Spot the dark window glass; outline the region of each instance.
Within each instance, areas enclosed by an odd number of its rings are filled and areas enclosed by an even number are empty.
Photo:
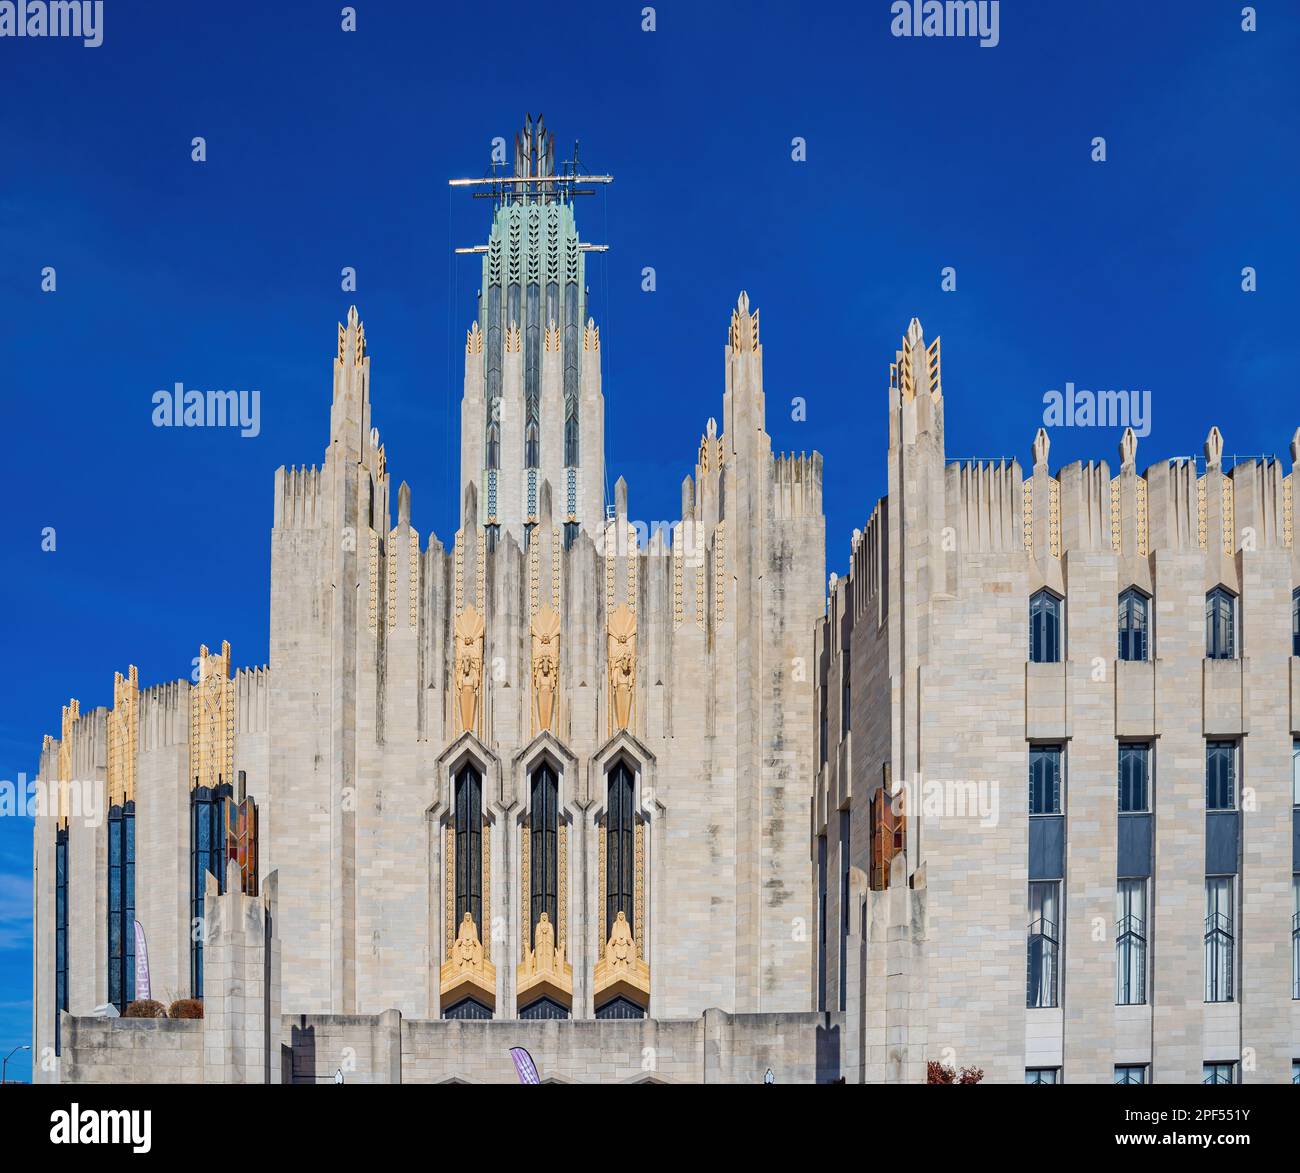
[[[828,704],[827,695],[828,689],[822,688],[819,693],[820,712],[819,717],[819,755],[821,764],[824,765],[828,759]]]
[[[1237,1083],[1236,1074],[1236,1062],[1226,1063],[1203,1063],[1203,1084],[1233,1084]]]
[[[851,730],[851,643],[846,639],[843,645],[841,653],[842,695],[842,717],[841,738]]]
[[[134,801],[114,806],[109,811],[107,826],[108,834],[108,1000],[122,1013],[134,997],[135,961],[135,901],[134,882],[135,860],[135,838]]]
[[[1235,781],[1236,743],[1231,741],[1208,741],[1206,745],[1206,810],[1235,810]]]
[[[827,840],[825,835],[819,835],[817,839],[818,879],[818,932],[817,985],[817,1009],[822,1011],[826,1010],[827,943]]]
[[[56,889],[56,960],[55,1051],[56,1055],[61,1053],[60,1011],[69,1010],[68,961],[68,829],[64,827],[56,831],[55,869]]]
[[[484,932],[481,901],[482,865],[482,811],[481,776],[473,766],[466,765],[457,774],[455,784],[455,921],[458,931],[466,913],[470,914],[482,940]]]
[[[548,765],[542,765],[533,772],[531,783],[530,829],[530,910],[531,922],[528,929],[530,947],[535,947],[535,932],[542,913],[546,913],[558,941],[559,927],[558,904],[558,781],[555,771]]]
[[[571,548],[579,533],[579,523],[575,522],[565,522],[563,528],[563,536],[564,548],[567,550]]]
[[[612,934],[618,912],[622,910],[634,937],[641,931],[634,917],[635,787],[634,775],[626,763],[619,761],[608,775],[608,807],[606,819],[606,934]]]
[[[1118,629],[1118,657],[1124,661],[1148,661],[1149,599],[1145,594],[1131,587],[1119,596]]]
[[[1216,587],[1206,595],[1206,658],[1231,659],[1236,657],[1235,638],[1235,624],[1236,598],[1224,588]]]
[[[1058,745],[1031,745],[1029,753],[1029,813],[1035,815],[1053,815],[1061,813],[1061,768],[1062,746]]]
[[[1126,813],[1145,812],[1149,810],[1149,776],[1150,746],[1145,743],[1122,743],[1119,747],[1119,811]]]
[[[215,788],[194,787],[191,792],[191,996],[197,999],[203,998],[203,945],[208,933],[205,917],[205,877],[210,873],[216,878],[219,892],[224,892],[225,877],[224,850],[225,804],[232,799],[232,786],[223,783]]]
[[[1300,587],[1293,591],[1292,606],[1292,655],[1300,658]]]
[[[1055,663],[1061,660],[1061,636],[1062,600],[1048,590],[1038,591],[1030,600],[1030,660],[1037,663]]]
[[[839,1010],[846,1011],[848,938],[850,931],[850,908],[849,903],[850,889],[851,837],[850,810],[841,810],[839,822],[840,909],[839,990]]]

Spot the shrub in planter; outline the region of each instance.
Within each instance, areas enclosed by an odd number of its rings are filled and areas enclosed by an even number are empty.
[[[186,998],[173,1001],[168,1012],[169,1017],[175,1019],[200,1019],[204,1017],[202,1000]]]
[[[166,1011],[162,1003],[152,999],[134,1001],[128,1004],[122,1016],[126,1018],[161,1018],[166,1017]]]

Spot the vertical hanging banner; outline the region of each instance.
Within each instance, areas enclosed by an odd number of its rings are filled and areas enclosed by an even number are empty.
[[[149,1000],[151,996],[149,970],[145,934],[139,919],[134,921],[135,944],[135,1000]]]
[[[510,1054],[514,1062],[521,1084],[540,1084],[539,1076],[534,1063],[528,1051],[520,1046],[510,1050]]]

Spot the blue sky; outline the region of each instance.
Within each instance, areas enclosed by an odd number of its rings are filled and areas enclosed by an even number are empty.
[[[0,644],[7,654],[0,732],[0,779],[34,774],[42,733],[57,733],[60,703],[111,704],[112,673],[138,663],[143,685],[187,675],[199,643],[230,639],[237,664],[266,662],[273,469],[320,460],[326,439],[336,323],[355,300],[368,326],[374,411],[395,477],[411,482],[415,526],[448,540],[454,531],[463,332],[473,317],[478,261],[449,251],[486,238],[488,207],[445,181],[486,170],[493,136],[512,137],[526,111],[544,111],[562,159],[579,137],[585,167],[617,178],[578,209],[583,238],[612,246],[587,269],[604,348],[609,480],[626,475],[634,517],[671,520],[708,415],[721,417],[722,353],[730,310],[743,287],[762,314],[769,430],[776,449],[824,453],[829,570],[845,569],[849,538],[884,490],[888,363],[911,316],[942,337],[949,456],[1027,456],[1047,390],[1064,386],[1150,389],[1153,421],[1138,464],[1197,452],[1216,423],[1229,453],[1284,453],[1296,425],[1297,113],[1300,109],[1300,12],[1281,0],[1259,2],[1259,32],[1240,30],[1240,4],[1226,0],[1002,2],[999,43],[891,37],[889,3],[659,2],[655,33],[641,31],[641,3],[443,5],[361,0],[356,33],[340,31],[339,2],[211,5],[106,0],[103,46],[0,38],[0,305],[5,373]],[[30,1036],[30,820],[0,818],[0,1053]],[[188,387],[259,389],[262,432],[152,427],[152,393],[180,381]],[[1118,429],[1056,429],[1051,464],[1115,456]],[[343,265],[358,270],[356,294],[339,291]],[[1240,290],[1245,265],[1258,268],[1258,292]],[[190,161],[193,136],[207,139],[207,162]],[[807,421],[791,420],[791,397],[807,398]],[[40,291],[43,267],[56,268],[57,292]],[[641,292],[642,267],[656,268],[656,292]],[[1107,162],[1089,158],[1096,135],[1107,139]],[[943,267],[956,268],[957,291],[940,290]],[[793,137],[807,140],[807,161],[791,161]],[[55,527],[57,550],[41,551],[43,528]]]

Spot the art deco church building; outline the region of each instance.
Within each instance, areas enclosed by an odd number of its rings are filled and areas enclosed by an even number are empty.
[[[514,1079],[507,1047],[528,1045],[542,1073],[562,1078],[755,1078],[774,1065],[791,1079],[837,1075],[814,1004],[815,932],[807,827],[816,767],[812,651],[826,586],[820,456],[776,455],[766,428],[759,316],[741,293],[726,335],[721,425],[700,420],[670,541],[637,525],[623,480],[607,495],[600,331],[589,311],[572,171],[556,168],[551,135],[531,121],[516,140],[514,168],[491,178],[494,208],[475,320],[466,333],[461,421],[460,528],[447,544],[418,530],[407,485],[395,484],[372,412],[371,351],[355,308],[338,328],[326,448],[320,465],[280,468],[274,483],[269,666],[231,672],[230,648],[200,654],[196,678],[138,689],[135,670],[117,678],[112,709],[66,707],[59,739],[47,738],[39,775],[61,784],[58,814],[37,820],[34,1024],[38,1079],[315,1079],[345,1066],[352,1080]],[[140,996],[138,942],[146,947],[152,999],[203,998],[203,1021],[157,1020],[148,1025],[173,1042],[143,1049],[131,1021],[89,1017],[103,1003],[123,1010]],[[110,811],[96,826],[75,809],[87,781],[107,787]]]

